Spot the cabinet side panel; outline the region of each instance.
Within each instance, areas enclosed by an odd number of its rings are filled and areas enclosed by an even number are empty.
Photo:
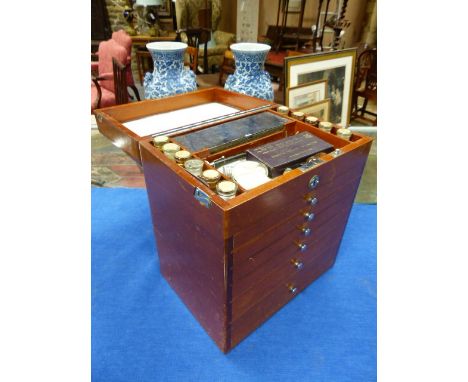
[[[208,208],[200,204],[193,196],[194,188],[153,154],[141,146],[142,159],[148,195],[162,274],[192,313],[223,352],[226,346],[226,316],[225,247],[223,237],[223,211],[217,206],[213,204]]]

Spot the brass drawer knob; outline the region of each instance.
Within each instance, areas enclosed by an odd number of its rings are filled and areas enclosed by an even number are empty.
[[[297,287],[296,287],[291,284],[289,284],[288,287],[290,293],[292,294],[296,294],[297,292]]]
[[[310,189],[314,189],[319,185],[320,179],[318,175],[314,175],[310,180],[308,185]]]
[[[311,229],[308,227],[304,227],[300,230],[302,230],[304,236],[310,236],[311,232]]]
[[[298,246],[301,252],[303,252],[307,249],[307,245],[304,243],[297,243]]]
[[[306,212],[305,214],[304,212],[304,216],[306,220],[307,221],[312,221],[314,219],[315,215],[314,213],[310,212]]]
[[[315,206],[318,202],[318,201],[317,197],[313,196],[314,197],[309,197],[307,200],[307,201],[311,206]]]
[[[300,260],[294,259],[292,260],[291,261],[293,266],[298,270],[299,270],[303,269],[304,265]]]

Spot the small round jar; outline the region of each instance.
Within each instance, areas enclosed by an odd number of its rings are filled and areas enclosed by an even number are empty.
[[[189,159],[184,162],[184,167],[187,171],[196,176],[201,176],[202,174],[203,167],[204,163],[203,160],[197,159]]]
[[[236,196],[238,185],[234,182],[226,180],[223,180],[216,184],[216,191],[219,196],[225,200],[228,200],[233,198]]]
[[[289,113],[289,108],[286,106],[280,106],[277,108],[277,112],[284,115],[288,115]]]
[[[155,136],[157,137],[153,137],[153,142],[155,146],[161,150],[163,145],[169,142],[169,137],[167,136]]]
[[[291,114],[292,117],[300,121],[304,121],[305,115],[303,112],[297,111]]]
[[[203,171],[202,175],[203,181],[204,179],[211,189],[215,189],[216,185],[220,179],[221,178],[221,174],[217,171],[212,169],[208,169],[208,170]]]
[[[337,136],[341,138],[349,141],[352,135],[352,131],[346,128],[341,128],[337,130]]]
[[[175,160],[175,153],[179,151],[180,150],[180,146],[174,143],[167,143],[162,146],[162,149],[165,155],[172,160],[176,161]]]
[[[320,129],[329,133],[331,133],[331,132],[333,125],[331,122],[325,121],[323,121],[319,123],[319,127]]]
[[[190,159],[191,155],[192,154],[188,151],[184,150],[179,150],[181,151],[178,151],[174,154],[175,160],[178,165],[183,166],[186,160]]]
[[[318,118],[314,116],[308,116],[305,118],[305,122],[313,126],[318,127],[320,122]]]

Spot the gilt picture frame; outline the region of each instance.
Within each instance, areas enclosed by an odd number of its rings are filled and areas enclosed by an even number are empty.
[[[356,48],[320,53],[315,53],[298,56],[293,56],[285,57],[284,71],[285,79],[284,93],[285,105],[289,107],[290,103],[289,94],[289,89],[312,82],[322,80],[327,80],[327,95],[330,100],[330,117],[329,121],[333,123],[340,123],[344,125],[349,125],[351,113],[354,76],[356,60]]]
[[[294,87],[288,89],[288,97],[290,106],[289,107],[293,109],[306,107],[311,105],[317,102],[328,98],[328,91],[327,80],[320,80],[308,83]]]
[[[172,13],[172,0],[163,0],[163,4],[162,5],[158,7],[158,11],[157,12],[159,17],[164,18],[170,18],[173,16]]]
[[[331,98],[326,99],[322,100],[303,108],[295,109],[295,111],[299,111],[303,112],[307,116],[313,116],[317,118],[322,121],[330,121],[331,102]]]

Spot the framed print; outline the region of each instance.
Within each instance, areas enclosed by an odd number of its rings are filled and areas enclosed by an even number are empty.
[[[285,65],[284,69],[285,75],[284,97],[286,106],[290,106],[289,93],[286,89],[295,87],[315,81],[323,80],[327,80],[327,95],[330,99],[330,116],[329,121],[333,123],[341,123],[348,126],[351,114],[353,85],[356,55],[356,49],[345,49],[345,50],[316,53],[306,55],[285,57],[284,61]]]
[[[314,116],[318,118],[322,121],[330,121],[331,102],[331,98],[327,98],[327,99],[320,101],[308,106],[303,108],[297,109],[294,111],[299,111],[303,112],[308,116]]]
[[[288,5],[288,12],[300,12],[301,10],[301,0],[289,0]]]
[[[172,0],[163,0],[162,5],[160,5],[157,12],[159,17],[168,18],[172,17],[172,10],[171,5]]]
[[[288,96],[290,108],[300,108],[308,106],[328,98],[328,93],[327,80],[320,80],[309,83],[291,88],[288,89],[289,96]]]

